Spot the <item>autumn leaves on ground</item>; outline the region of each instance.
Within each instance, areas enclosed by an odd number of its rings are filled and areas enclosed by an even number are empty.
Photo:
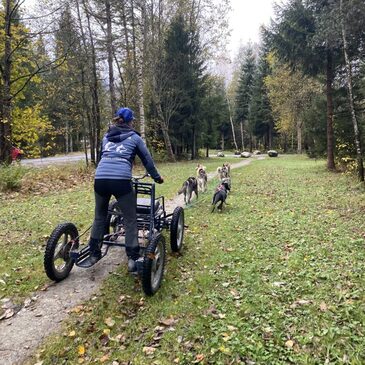
[[[350,177],[326,172],[325,163],[294,156],[258,161],[232,172],[232,192],[223,213],[210,213],[210,202],[216,179],[209,184],[209,192],[185,210],[187,228],[183,254],[178,257],[169,254],[165,276],[161,289],[151,298],[145,298],[140,288],[122,267],[108,277],[99,294],[74,309],[61,334],[52,337],[35,354],[29,363],[58,364],[97,363],[114,364],[290,364],[363,364],[365,360],[364,319],[365,223],[363,217],[365,196],[363,188]],[[92,195],[88,184],[61,194],[50,193],[37,198],[17,197],[1,206],[2,230],[12,242],[1,241],[1,254],[8,264],[1,268],[0,279],[9,285],[0,284],[0,296],[26,297],[34,286],[43,285],[47,280],[41,268],[43,236],[62,215],[82,227],[91,219]],[[158,188],[167,196],[172,196],[180,184],[180,177],[194,167],[185,163],[162,167],[167,184]],[[44,215],[44,223],[30,226],[24,215]],[[213,171],[220,161],[208,163],[208,171]],[[16,285],[15,276],[21,281]]]

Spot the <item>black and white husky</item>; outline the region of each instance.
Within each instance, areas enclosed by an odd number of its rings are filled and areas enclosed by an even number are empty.
[[[178,194],[184,194],[184,198],[185,204],[189,204],[192,197],[192,195],[193,191],[198,199],[198,188],[197,179],[194,177],[189,177],[183,184],[182,188],[178,191]]]
[[[223,207],[223,205],[226,201],[230,187],[228,184],[228,182],[222,182],[216,189],[214,194],[213,196],[212,203],[213,207],[212,212],[213,213],[217,204],[220,203],[217,208],[218,208],[218,210],[222,211]]]

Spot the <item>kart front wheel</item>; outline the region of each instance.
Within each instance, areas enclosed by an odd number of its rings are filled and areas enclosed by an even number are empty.
[[[165,239],[161,234],[157,234],[150,242],[146,249],[144,256],[141,277],[143,290],[146,295],[150,296],[154,295],[159,288],[161,284],[163,278],[166,258],[166,250]]]
[[[170,228],[170,243],[171,249],[173,252],[177,252],[181,251],[183,242],[184,230],[184,209],[181,207],[176,207],[173,212]]]
[[[78,231],[75,225],[71,223],[62,223],[55,228],[47,242],[44,257],[44,268],[47,275],[51,280],[58,282],[66,278],[69,274],[75,262],[70,257],[69,253],[71,248],[78,236]]]

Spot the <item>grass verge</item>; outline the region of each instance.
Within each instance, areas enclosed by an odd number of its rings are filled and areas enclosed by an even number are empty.
[[[78,363],[137,364],[169,365],[176,364],[364,364],[365,360],[364,322],[365,318],[364,291],[365,253],[364,190],[345,176],[326,172],[324,163],[297,157],[268,159],[233,172],[233,189],[229,199],[229,204],[221,214],[210,214],[210,198],[213,188],[211,183],[209,193],[193,208],[185,211],[188,225],[184,251],[181,257],[169,257],[165,279],[159,292],[153,298],[144,298],[140,289],[122,268],[107,279],[100,293],[82,306],[75,308],[61,335],[51,338],[36,356],[44,364],[74,364]]]

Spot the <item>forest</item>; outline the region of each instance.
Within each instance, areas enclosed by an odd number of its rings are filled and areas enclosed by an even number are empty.
[[[137,115],[137,129],[151,150],[162,160],[196,159],[200,154],[209,155],[209,149],[243,151],[276,149],[284,153],[307,153],[310,157],[327,159],[327,167],[331,170],[339,169],[356,172],[364,180],[363,162],[365,86],[365,31],[364,27],[365,5],[362,0],[291,0],[276,6],[271,24],[261,29],[261,42],[242,45],[233,60],[227,51],[229,0],[98,0],[40,1],[32,8],[23,0],[3,0],[0,9],[0,100],[0,162],[9,163],[12,145],[22,149],[26,157],[41,157],[77,151],[91,151],[86,156],[87,163],[97,164],[100,141],[119,106],[129,106]]]

